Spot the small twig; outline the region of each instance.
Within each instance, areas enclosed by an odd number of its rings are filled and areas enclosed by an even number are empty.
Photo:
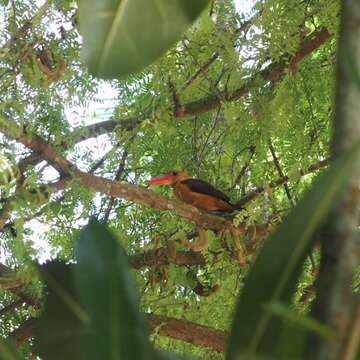
[[[96,162],[90,169],[90,173],[94,173],[98,168],[100,168],[109,157],[111,155],[120,147],[121,143],[119,141],[115,146],[110,149],[107,153],[103,155],[103,157]]]
[[[120,180],[125,168],[125,163],[128,156],[128,149],[126,148],[123,153],[120,163],[115,176],[115,181],[119,181]],[[103,223],[107,223],[112,209],[115,202],[115,198],[111,197],[109,201],[109,203],[104,215],[103,219]]]
[[[264,192],[267,187],[274,188],[282,185],[290,180],[289,176],[284,176],[263,186],[261,186],[251,191],[241,198],[235,205],[237,207],[242,207],[247,203],[253,200]],[[329,159],[325,159],[317,162],[311,165],[305,170],[299,170],[299,177],[309,174],[329,165]]]
[[[241,179],[244,175],[248,168],[255,153],[256,148],[255,146],[251,146],[244,149],[234,157],[234,160],[232,166],[233,169],[235,158],[241,154],[241,152],[242,152],[247,149],[250,151],[250,155],[248,159],[245,163],[240,170],[233,183],[229,190],[230,191],[234,189],[237,186]]]
[[[273,145],[271,138],[268,139],[269,149],[273,158],[274,164],[277,170],[279,177],[284,177],[284,174],[281,168],[280,162],[278,158],[277,157],[276,152]],[[295,205],[290,189],[287,183],[285,183],[283,184],[287,197],[293,207]]]
[[[205,74],[213,62],[219,57],[219,53],[217,52],[215,52],[195,73],[186,81],[180,89],[181,93],[182,92],[188,88],[201,74]]]
[[[210,138],[214,131],[217,125],[219,120],[219,116],[222,109],[221,105],[217,110],[214,120],[213,124],[202,147],[198,156],[197,157],[199,163],[201,163],[204,151],[206,148],[209,142]]]

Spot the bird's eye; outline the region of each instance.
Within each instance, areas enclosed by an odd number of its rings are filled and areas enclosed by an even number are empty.
[[[172,175],[176,176],[178,174],[176,173],[178,172],[174,171],[173,170]]]

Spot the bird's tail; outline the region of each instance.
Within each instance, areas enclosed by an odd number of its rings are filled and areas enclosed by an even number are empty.
[[[236,209],[235,208],[231,210],[217,210],[209,212],[210,213],[214,215],[219,216],[230,219],[232,219],[241,212],[243,211],[247,212],[248,211],[244,208],[242,208]],[[245,216],[246,218],[246,215]]]

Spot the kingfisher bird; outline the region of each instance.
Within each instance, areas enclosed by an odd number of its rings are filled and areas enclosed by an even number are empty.
[[[185,171],[175,171],[175,170],[159,176],[150,179],[149,184],[152,185],[170,185],[173,187],[175,196],[182,201],[193,206],[208,212],[221,213],[230,213],[238,209],[230,202],[230,198],[224,193],[205,181],[198,179],[191,178]]]

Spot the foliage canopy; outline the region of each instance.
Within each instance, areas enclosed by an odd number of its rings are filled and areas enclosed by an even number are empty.
[[[252,287],[266,289],[271,283],[257,275],[256,258],[262,264],[278,263],[280,273],[283,261],[311,222],[315,222],[292,271],[287,270],[292,282],[276,300],[283,303],[267,304],[285,325],[280,336],[284,347],[273,352],[286,359],[305,337],[289,337],[285,329],[299,326],[328,336],[331,330],[305,315],[315,297],[313,284],[320,264],[319,249],[313,250],[311,259],[306,257],[316,239],[318,227],[332,208],[329,199],[334,200],[350,171],[349,157],[315,187],[313,199],[291,212],[318,179],[318,173],[329,164],[331,138],[333,134],[336,53],[340,18],[340,0],[259,0],[248,5],[239,1],[202,1],[196,10],[187,4],[170,32],[166,32],[176,9],[163,7],[140,23],[143,1],[135,1],[129,10],[129,23],[101,22],[102,15],[129,1],[92,1],[90,6],[72,0],[48,0],[43,5],[31,0],[1,0],[0,95],[0,270],[1,336],[16,342],[23,358],[27,358],[42,345],[32,341],[34,324],[42,312],[46,292],[36,264],[52,258],[63,262],[42,267],[56,273],[73,291],[69,263],[90,271],[101,293],[123,291],[117,285],[125,281],[121,275],[123,259],[120,255],[114,263],[106,264],[115,248],[99,248],[99,261],[94,260],[94,248],[86,250],[83,231],[79,241],[82,252],[74,252],[74,243],[84,225],[94,218],[112,230],[106,236],[124,247],[140,296],[140,311],[145,313],[151,332],[151,341],[156,347],[206,359],[222,359],[238,296]],[[228,194],[234,203],[242,204],[246,210],[229,219],[203,213],[170,199],[173,193],[169,187],[146,189],[149,178],[174,169],[183,169],[196,178],[204,179]],[[100,315],[92,309],[110,306],[104,299],[91,297],[91,280],[75,269],[75,282],[81,291],[84,307],[95,318]],[[208,243],[199,251],[195,248],[198,228],[206,228]],[[68,315],[51,290],[47,303],[58,304],[77,330],[78,320]],[[92,76],[82,60],[86,57],[91,73],[110,78],[119,69],[119,78],[105,81]],[[138,312],[122,298],[115,303],[138,317]],[[129,315],[115,312],[106,314],[130,325]],[[280,226],[271,251],[264,242]],[[143,58],[133,55],[133,42],[140,41]],[[161,30],[159,43],[150,43],[153,28]],[[253,317],[249,303],[237,313]],[[14,351],[6,344],[0,343],[0,354]],[[112,357],[102,352],[107,344],[101,344],[97,357]],[[136,358],[135,352],[145,350],[135,345],[128,349]],[[93,247],[101,235],[95,225]],[[140,318],[131,331],[141,337],[136,328],[143,324]],[[243,284],[249,271],[253,284]],[[115,36],[106,32],[113,27],[120,31]],[[286,246],[280,246],[287,236],[292,238]],[[354,288],[358,291],[360,278],[356,276]],[[147,339],[138,339],[148,349]],[[290,212],[289,223],[282,224]],[[58,329],[60,335],[63,325],[60,320]],[[79,351],[75,345],[69,353]],[[200,14],[193,24],[182,32]]]

